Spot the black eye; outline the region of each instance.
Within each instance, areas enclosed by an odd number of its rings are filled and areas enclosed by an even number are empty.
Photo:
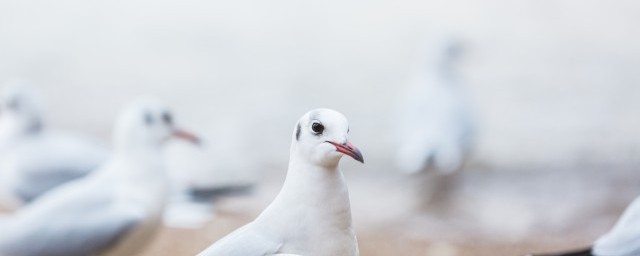
[[[314,122],[312,125],[312,131],[317,134],[322,134],[325,128],[322,124],[318,122]]]
[[[162,118],[165,123],[165,124],[172,125],[173,123],[173,118],[171,114],[166,112],[164,112],[162,116]]]
[[[144,114],[144,120],[147,125],[152,125],[154,121],[153,118],[152,114],[148,112]]]

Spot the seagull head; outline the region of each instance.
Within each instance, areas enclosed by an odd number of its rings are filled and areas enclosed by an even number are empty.
[[[337,165],[342,156],[347,155],[360,162],[364,163],[363,157],[359,149],[349,142],[348,137],[349,129],[349,125],[345,116],[335,110],[327,109],[316,109],[308,112],[302,116],[296,125],[293,136],[293,148],[300,152],[302,156],[311,162],[318,165],[327,166]]]
[[[42,119],[40,102],[36,94],[27,81],[15,79],[7,82],[7,86],[3,88],[0,105],[0,111],[3,125],[8,126],[12,129],[15,129],[15,132],[25,134],[36,133],[42,130]]]
[[[196,136],[178,127],[174,122],[174,116],[168,108],[158,100],[151,98],[144,98],[136,101],[129,106],[121,115],[118,120],[115,133],[115,142],[117,147],[125,149],[130,148],[140,148],[157,147],[170,138],[179,138],[195,144],[200,144],[200,139]]]

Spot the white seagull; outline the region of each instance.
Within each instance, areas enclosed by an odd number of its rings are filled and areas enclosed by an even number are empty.
[[[107,149],[92,139],[75,134],[63,133],[52,131],[46,127],[39,100],[30,87],[26,86],[23,82],[16,82],[4,88],[0,106],[0,199],[4,205],[13,208],[33,200],[53,188],[68,181],[81,177],[100,166],[108,157]]]
[[[636,256],[640,255],[640,197],[637,197],[627,208],[612,229],[606,234],[597,239],[592,247],[580,250],[576,250],[571,252],[551,254],[534,254],[540,256]]]
[[[22,208],[13,215],[0,220],[0,255],[15,256],[48,255],[52,256],[97,255],[131,255],[142,249],[161,223],[161,217],[166,199],[167,181],[162,158],[162,143],[170,137],[177,136],[197,143],[196,137],[175,127],[171,113],[160,102],[150,99],[144,99],[136,102],[123,113],[118,120],[114,136],[114,153],[109,161],[86,177],[70,182],[55,189],[26,207]]]
[[[253,221],[221,239],[198,255],[203,256],[243,256],[266,255],[341,255],[350,256],[359,254],[356,236],[352,224],[348,190],[343,176],[338,166],[341,156],[347,155],[363,163],[363,157],[359,150],[348,141],[348,133],[349,129],[347,120],[341,113],[328,109],[315,109],[303,115],[296,125],[293,133],[288,170],[282,190],[270,205]]]
[[[168,146],[166,150],[168,154],[166,164],[171,182],[171,192],[164,216],[164,224],[169,227],[185,229],[201,229],[215,216],[215,204],[219,199],[240,196],[245,196],[251,194],[254,185],[247,180],[242,180],[239,168],[222,168],[216,164],[216,154],[211,149],[206,138],[201,138],[202,142],[200,147],[186,147],[190,145],[173,145],[177,147]]]
[[[448,174],[460,169],[469,150],[473,128],[463,88],[459,83],[456,64],[460,46],[458,42],[448,37],[442,36],[424,43],[416,55],[416,62],[412,68],[407,86],[402,96],[398,109],[396,124],[396,135],[399,147],[396,157],[396,164],[401,171],[408,173],[415,173],[430,169],[434,169],[444,174]]]

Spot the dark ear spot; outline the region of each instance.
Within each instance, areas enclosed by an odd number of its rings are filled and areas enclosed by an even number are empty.
[[[299,140],[300,135],[301,131],[301,127],[299,123],[298,124],[296,130],[296,140]]]
[[[147,111],[144,115],[144,120],[147,125],[152,125],[154,121],[153,118],[152,114],[148,112]]]

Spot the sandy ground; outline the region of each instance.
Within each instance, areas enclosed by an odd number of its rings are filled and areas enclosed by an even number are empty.
[[[515,172],[506,170],[491,170],[480,167],[473,167],[454,177],[444,178],[433,175],[403,176],[378,169],[354,168],[360,166],[348,162],[343,165],[350,188],[354,225],[358,234],[361,255],[416,255],[435,256],[522,255],[532,252],[546,252],[585,247],[609,229],[629,202],[640,192],[633,181],[640,175],[631,167],[614,166],[532,169]],[[194,255],[218,239],[252,220],[273,199],[280,187],[285,173],[274,169],[255,189],[253,194],[248,196],[222,199],[215,203],[215,217],[201,229],[163,228],[141,255],[147,256],[178,255]],[[421,199],[434,192],[429,187],[450,192],[438,200],[425,202]]]
[[[361,255],[431,255],[435,256],[522,255],[532,252],[546,252],[584,247],[609,229],[629,201],[639,192],[628,177],[637,176],[630,167],[588,167],[562,172],[558,169],[537,170],[507,173],[474,168],[456,177],[448,199],[423,207],[416,193],[427,193],[422,187],[443,181],[427,174],[425,178],[405,177],[374,170],[368,173],[362,171],[346,172],[351,192],[354,222],[358,235]],[[196,230],[165,228],[143,255],[194,255],[216,240],[253,219],[278,191],[283,176],[273,175],[262,183],[253,196],[242,198],[228,198],[218,202],[216,217],[202,229]],[[616,193],[608,193],[609,186],[617,186]],[[604,169],[610,170],[614,175],[602,175]]]

